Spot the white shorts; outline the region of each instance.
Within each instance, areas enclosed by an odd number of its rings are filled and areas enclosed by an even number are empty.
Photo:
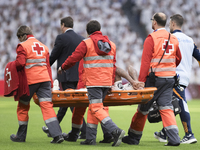
[[[112,87],[112,90],[134,90],[131,84],[129,83],[124,84],[123,86],[122,81],[121,79],[120,81],[116,81]]]

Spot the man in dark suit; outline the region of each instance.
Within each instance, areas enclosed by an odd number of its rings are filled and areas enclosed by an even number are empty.
[[[57,68],[63,64],[68,57],[69,56],[74,52],[76,48],[79,44],[84,38],[73,31],[73,19],[70,17],[66,17],[61,19],[61,28],[62,34],[58,35],[56,38],[53,50],[52,51],[50,57],[50,65],[52,65],[57,59]],[[63,91],[70,88],[73,89],[76,89],[79,78],[78,77],[78,69],[79,63],[78,61],[75,65],[61,74],[57,74],[58,81],[60,82]],[[59,122],[60,123],[65,115],[68,108],[69,107],[60,107],[58,111],[57,117]],[[84,119],[83,121],[83,126],[82,126],[80,138],[85,138],[86,132],[86,124]],[[48,128],[46,128],[45,126],[41,129],[50,136],[48,133]],[[73,107],[70,107],[70,108],[73,113]]]

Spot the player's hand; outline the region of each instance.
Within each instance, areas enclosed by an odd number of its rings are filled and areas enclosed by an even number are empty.
[[[143,89],[145,84],[144,82],[136,81],[133,83],[132,84],[133,88],[137,90],[139,89]]]
[[[58,74],[61,74],[62,72],[62,70],[61,65],[58,69]]]

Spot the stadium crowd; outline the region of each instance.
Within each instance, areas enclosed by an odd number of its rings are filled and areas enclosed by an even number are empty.
[[[126,0],[83,0],[53,0],[49,1],[45,0],[34,0],[36,1],[28,0],[24,1],[18,0],[8,0],[4,1],[0,1],[0,57],[0,80],[3,80],[4,70],[5,66],[9,61],[13,61],[16,56],[15,52],[17,43],[19,42],[16,35],[16,29],[23,24],[30,26],[32,29],[35,37],[48,46],[51,52],[56,36],[61,33],[60,28],[60,18],[68,16],[72,16],[74,20],[74,30],[78,33],[85,37],[87,36],[85,29],[86,23],[92,19],[98,20],[102,26],[102,33],[108,36],[117,46],[117,65],[121,68],[127,70],[126,68],[130,63],[139,73],[143,45],[143,41],[139,34],[131,30],[128,18],[121,9],[122,5],[128,1]],[[177,0],[175,1],[171,0],[167,1],[151,0],[144,0],[140,1],[134,0],[129,1],[135,4],[134,8],[141,13],[139,17],[140,23],[146,26],[146,31],[147,35],[152,32],[150,18],[156,12],[164,12],[169,18],[172,14],[181,13],[185,19],[186,18],[183,30],[185,33],[193,38],[197,46],[200,47],[199,33],[200,27],[198,25],[200,21],[200,11],[197,9],[200,5],[200,1],[196,0]],[[200,84],[200,80],[198,77],[200,74],[198,63],[193,63],[191,83],[196,83]],[[53,72],[53,77],[56,78],[56,64],[54,64],[52,68]]]

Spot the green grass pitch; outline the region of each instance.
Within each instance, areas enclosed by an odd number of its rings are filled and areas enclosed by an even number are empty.
[[[191,114],[191,121],[192,129],[198,142],[195,144],[183,144],[178,147],[174,147],[164,146],[165,143],[160,143],[153,137],[153,133],[160,130],[162,127],[162,123],[157,123],[151,124],[147,121],[143,132],[143,136],[141,140],[139,145],[128,145],[123,143],[118,147],[112,147],[111,144],[100,144],[99,141],[103,139],[102,131],[99,124],[97,135],[97,145],[91,146],[80,145],[81,140],[77,140],[77,142],[69,142],[65,141],[60,144],[52,144],[49,142],[53,139],[47,137],[42,130],[42,126],[45,125],[43,120],[41,110],[32,100],[30,109],[29,114],[29,122],[28,129],[27,138],[25,143],[15,143],[10,140],[10,134],[16,134],[18,127],[17,115],[16,114],[17,102],[14,101],[12,97],[7,98],[5,97],[0,97],[0,150],[67,150],[65,149],[72,150],[110,150],[114,149],[127,150],[158,150],[156,149],[166,150],[170,149],[171,150],[175,149],[178,150],[196,150],[200,149],[200,125],[199,127],[200,119],[200,100],[193,100],[188,102],[189,109]],[[128,130],[132,117],[136,110],[137,105],[132,105],[130,106],[114,106],[110,107],[109,112],[112,119],[120,128],[125,130],[127,136]],[[71,128],[71,120],[72,114],[70,110],[68,110],[65,117],[61,123],[61,127],[63,132],[68,133]],[[184,136],[184,131],[178,115],[176,118],[179,129],[179,134],[181,138]],[[56,114],[59,108],[54,107]],[[85,117],[86,120],[86,114]]]

